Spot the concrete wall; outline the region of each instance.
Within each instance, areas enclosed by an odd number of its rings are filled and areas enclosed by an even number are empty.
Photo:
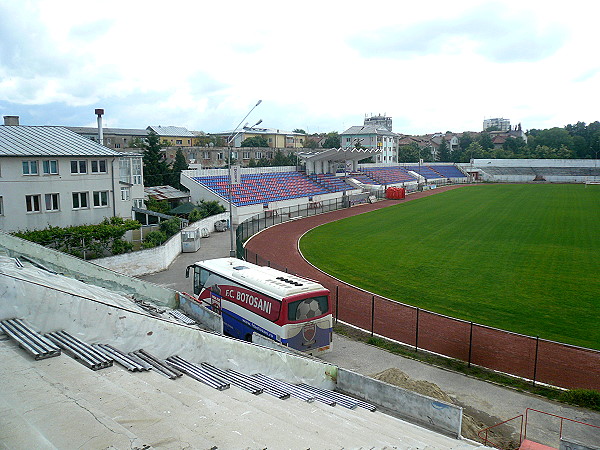
[[[342,391],[362,397],[366,400],[390,409],[408,421],[456,438],[460,437],[462,421],[462,408],[407,390],[361,375],[339,367],[336,387]]]
[[[174,355],[178,355],[194,363],[208,362],[224,369],[230,368],[249,374],[259,372],[292,383],[304,382],[325,388],[333,388],[337,370],[336,366],[311,359],[265,348],[241,341],[225,337],[158,317],[99,301],[95,301],[41,285],[3,277],[3,297],[0,303],[0,319],[19,317],[23,319],[39,332],[63,330],[89,343],[108,343],[126,352],[143,348],[161,359]]]
[[[129,276],[139,276],[166,270],[177,256],[181,253],[182,249],[181,232],[173,236],[164,244],[158,247],[138,251],[94,260],[95,264],[111,269]],[[223,219],[228,220],[228,213],[223,213],[195,222],[187,228],[207,228],[209,232],[213,232],[215,222]]]
[[[0,249],[4,249],[10,257],[20,257],[25,256],[50,269],[75,279],[87,281],[92,284],[131,295],[138,299],[149,300],[158,305],[173,307],[177,307],[177,299],[175,291],[130,277],[98,265],[52,249],[21,239],[0,231]]]
[[[221,335],[223,334],[223,323],[222,316],[211,311],[203,305],[184,294],[178,292],[179,300],[179,308],[185,313],[200,323],[206,328]]]
[[[473,166],[483,168],[487,165],[492,165],[498,167],[593,167],[600,166],[599,160],[581,159],[474,159]]]
[[[561,438],[559,450],[600,450],[600,447],[595,445],[582,444],[570,439],[565,438]]]

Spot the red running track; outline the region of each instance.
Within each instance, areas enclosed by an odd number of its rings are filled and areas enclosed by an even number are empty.
[[[446,317],[376,296],[331,277],[308,263],[301,255],[298,248],[298,241],[304,233],[319,225],[458,188],[468,189],[470,185],[454,185],[411,194],[404,200],[386,200],[371,204],[365,204],[283,223],[264,230],[253,237],[246,244],[247,259],[251,262],[257,262],[319,281],[332,292],[332,304],[338,303],[337,316],[340,320],[409,345],[518,376],[567,388],[600,389],[600,352],[537,339]]]

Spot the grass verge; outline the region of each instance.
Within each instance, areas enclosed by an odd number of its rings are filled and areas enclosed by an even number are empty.
[[[565,390],[543,385],[534,384],[530,381],[507,375],[477,366],[471,365],[459,360],[444,357],[422,351],[415,351],[409,347],[378,337],[371,337],[369,333],[339,323],[334,326],[334,332],[351,339],[375,346],[394,354],[429,364],[438,367],[510,388],[520,391],[536,395],[552,400],[593,410],[600,411],[600,391],[583,389]]]

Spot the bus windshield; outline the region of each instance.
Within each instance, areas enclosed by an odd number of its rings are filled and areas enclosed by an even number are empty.
[[[328,296],[317,296],[288,303],[288,320],[293,321],[301,321],[310,319],[324,314],[328,312]]]

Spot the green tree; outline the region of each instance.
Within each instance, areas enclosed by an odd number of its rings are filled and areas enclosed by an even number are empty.
[[[297,128],[292,131],[295,133],[306,134],[306,131],[302,129],[298,128]]]
[[[134,137],[128,144],[128,148],[136,148],[141,149],[145,148],[145,143],[144,139],[138,137]]]
[[[146,201],[146,207],[148,210],[164,214],[168,214],[171,208],[169,204],[166,200],[157,200],[150,196]]]
[[[254,137],[247,138],[241,143],[241,147],[269,147],[268,141],[265,137],[259,136],[252,136]]]
[[[508,158],[522,158],[526,151],[526,145],[525,141],[521,138],[508,137],[505,141],[502,146],[504,153],[503,157]]]
[[[490,134],[486,132],[482,132],[479,137],[478,142],[483,149],[486,150],[490,150],[494,148],[494,145],[491,138]]]
[[[144,186],[159,186],[165,184],[165,179],[168,179],[169,173],[169,168],[162,151],[161,152],[162,146],[159,141],[159,137],[156,133],[152,132],[148,134],[143,155]]]
[[[449,147],[446,140],[442,138],[442,142],[438,148],[439,161],[445,162],[449,162],[452,161],[452,156],[450,152]]]
[[[463,153],[461,162],[467,162],[471,159],[482,158],[488,156],[485,151],[482,145],[478,142],[474,140],[469,146]]]
[[[535,146],[547,146],[556,149],[560,149],[563,145],[569,148],[573,148],[573,138],[566,129],[557,127],[549,129],[541,130],[537,133],[536,133],[534,142]]]
[[[467,149],[469,146],[473,141],[474,140],[471,134],[467,132],[464,132],[459,138],[459,147],[463,150]]]
[[[420,153],[420,149],[418,145],[414,142],[407,145],[403,145],[398,148],[398,162],[406,163],[413,162],[418,162]]]
[[[185,156],[182,149],[177,149],[175,159],[170,171],[169,178],[169,185],[181,190],[187,190],[180,182],[181,172],[184,170],[188,170],[189,167]]]
[[[167,237],[171,237],[180,231],[181,227],[181,220],[177,217],[173,217],[173,218],[160,222],[159,227],[161,231],[165,233]]]
[[[315,140],[311,138],[307,138],[304,142],[303,147],[305,148],[309,148],[313,149],[317,148],[318,144],[319,143]]]
[[[340,148],[341,144],[340,143],[340,137],[338,133],[336,132],[331,132],[327,134],[325,139],[322,145],[322,147],[327,149],[332,148]]]

